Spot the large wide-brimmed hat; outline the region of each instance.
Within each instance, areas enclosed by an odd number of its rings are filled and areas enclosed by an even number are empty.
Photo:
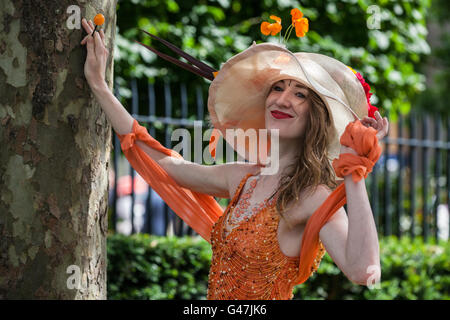
[[[265,101],[273,84],[280,80],[291,79],[299,82],[317,94],[324,102],[332,119],[336,133],[329,147],[329,160],[339,157],[340,147],[339,139],[348,123],[368,115],[368,108],[366,96],[364,89],[352,70],[340,61],[322,54],[303,52],[292,53],[282,45],[267,43],[253,44],[249,48],[231,58],[223,65],[210,85],[208,103],[209,116],[211,124],[227,139],[226,129],[257,129],[265,129]],[[257,151],[246,141],[242,157],[248,160],[249,154]],[[237,137],[226,141],[236,149]]]
[[[153,48],[140,42],[136,41],[161,57],[183,68],[212,81],[209,88],[208,107],[209,113],[207,117],[213,130],[211,136],[209,149],[213,158],[221,136],[233,147],[242,158],[248,160],[256,155],[257,162],[267,163],[267,152],[270,152],[270,140],[266,141],[268,148],[266,154],[258,150],[260,137],[260,129],[265,129],[265,101],[270,90],[274,83],[280,80],[295,80],[314,92],[322,99],[331,117],[335,132],[328,149],[328,156],[330,163],[340,155],[340,138],[348,124],[357,119],[362,119],[368,115],[368,107],[375,108],[369,104],[370,93],[365,91],[371,89],[355,71],[343,63],[331,57],[321,54],[305,52],[291,52],[282,44],[269,43],[253,44],[245,50],[226,61],[218,71],[191,56],[167,41],[145,31],[141,30],[154,39],[164,44],[187,60],[191,65],[164,54]],[[248,129],[256,129],[257,143],[250,143],[248,139],[240,139],[240,135],[245,135]],[[238,133],[227,135],[227,129],[234,129]]]

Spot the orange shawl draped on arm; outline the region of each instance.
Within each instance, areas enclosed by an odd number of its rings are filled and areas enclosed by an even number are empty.
[[[187,189],[180,186],[171,178],[163,168],[135,143],[136,139],[143,142],[150,147],[167,155],[178,158],[183,158],[178,152],[164,147],[148,133],[147,129],[139,124],[135,118],[131,132],[125,135],[116,134],[120,141],[122,150],[131,165],[142,177],[161,197],[174,212],[195,231],[206,240],[210,243],[210,235],[213,224],[223,214],[223,210],[214,197]]]
[[[167,155],[178,158],[183,158],[180,154],[173,150],[164,147],[148,133],[147,129],[139,124],[135,118],[131,133],[123,135],[116,134],[120,141],[122,150],[131,165],[143,178],[161,197],[176,214],[203,238],[209,242],[212,227],[219,217],[223,214],[223,210],[214,197],[187,189],[180,186],[169,176],[165,170],[135,143],[136,139],[143,142],[150,147]],[[342,154],[339,159],[333,160],[333,166],[338,177],[352,173],[354,182],[360,180],[363,176],[366,177],[381,154],[381,149],[378,143],[375,129],[364,127],[358,119],[347,125],[346,129],[340,140],[342,144],[354,149],[360,156],[349,154]],[[329,196],[326,200],[309,219],[304,231],[303,240],[301,247],[298,284],[306,281],[310,274],[310,270],[319,249],[319,231],[337,210],[346,203],[345,184],[341,183]]]

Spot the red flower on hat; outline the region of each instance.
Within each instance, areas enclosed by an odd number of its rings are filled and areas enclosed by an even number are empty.
[[[368,102],[368,116],[373,118],[376,119],[375,114],[376,111],[378,111],[378,108],[370,104],[370,102]]]
[[[370,104],[370,98],[372,95],[371,91],[370,93],[371,88],[370,86],[365,80],[360,73],[348,66],[356,76],[357,78],[360,82],[363,87],[366,97],[368,105],[368,116],[373,118],[376,119],[375,114],[376,111],[378,111],[378,108]]]
[[[364,78],[362,76],[359,72],[356,72],[356,76],[362,85],[364,89],[366,96],[368,96],[369,99],[372,94],[372,93],[369,92],[370,90],[371,89],[369,84],[365,82]]]

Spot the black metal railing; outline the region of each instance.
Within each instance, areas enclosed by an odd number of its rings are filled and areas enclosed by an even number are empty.
[[[374,218],[380,235],[398,235],[423,236],[425,240],[432,237],[448,239],[450,226],[449,220],[450,176],[450,119],[431,114],[411,112],[407,115],[398,115],[397,121],[390,120],[390,134],[379,142],[383,148],[383,153],[366,180],[366,184]],[[165,82],[138,86],[137,80],[131,80],[131,115],[143,125],[149,124],[149,133],[168,148],[172,148],[171,134],[172,128],[193,128],[196,122],[204,125],[206,85]],[[168,233],[180,236],[194,233],[159,197],[149,186],[145,195],[140,201],[145,209],[140,224],[130,223],[136,219],[136,196],[133,183],[125,196],[119,197],[116,191],[119,183],[118,176],[128,174],[133,181],[138,178],[135,171],[128,163],[121,152],[113,152],[115,177],[114,186],[111,190],[112,222],[115,231],[120,224],[119,213],[118,200],[127,196],[128,214],[121,214],[122,220],[129,220],[128,227],[116,231],[127,233],[143,232],[164,235]],[[121,151],[118,139],[114,134],[114,151]],[[128,169],[119,170],[119,162]],[[389,114],[381,111],[382,115],[389,118]],[[124,98],[124,106],[130,103]],[[230,201],[225,200],[223,207]],[[122,99],[116,91],[117,98]],[[174,104],[178,109],[173,109]]]

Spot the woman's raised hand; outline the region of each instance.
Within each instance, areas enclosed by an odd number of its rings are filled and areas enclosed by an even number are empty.
[[[105,36],[102,28],[99,32],[95,32],[93,37],[92,33],[94,29],[94,25],[92,21],[87,21],[84,17],[82,20],[82,24],[87,34],[83,40],[81,41],[81,45],[86,44],[87,48],[87,56],[86,61],[84,67],[84,73],[90,87],[95,88],[101,86],[105,81],[105,77],[106,63],[109,55],[109,51],[105,48]]]
[[[376,119],[370,118],[372,117],[365,116],[361,121],[362,124],[367,127],[372,127],[377,130],[377,134],[376,135],[379,141],[385,136],[387,135],[389,127],[389,123],[387,117],[382,118],[380,113],[376,110],[375,115]]]
[[[382,118],[380,113],[376,110],[375,115],[376,119],[366,116],[362,119],[359,121],[366,127],[371,127],[377,130],[376,136],[379,142],[383,137],[387,135],[389,127],[389,123],[387,117]],[[350,153],[356,155],[358,155],[356,151],[353,149],[349,147],[342,145],[341,144],[340,152],[341,154],[346,153]]]

